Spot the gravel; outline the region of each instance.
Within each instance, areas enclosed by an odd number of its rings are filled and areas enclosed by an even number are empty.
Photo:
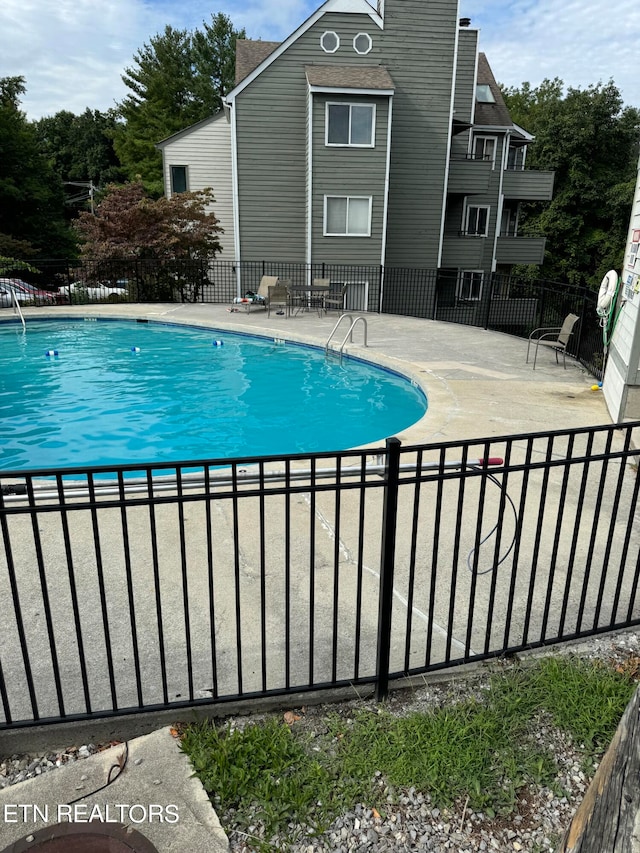
[[[269,838],[273,849],[285,849],[291,853],[398,853],[402,851],[471,853],[475,851],[524,851],[539,853],[556,849],[591,780],[583,771],[582,757],[566,736],[542,718],[536,736],[540,743],[554,751],[559,769],[554,790],[541,786],[532,786],[522,791],[515,809],[508,817],[493,817],[470,808],[467,801],[459,800],[450,809],[438,808],[428,795],[413,788],[404,789],[389,797],[384,816],[363,804],[339,816],[322,836],[305,838],[292,844]],[[388,710],[399,715],[455,703],[472,696],[481,696],[490,670],[482,668],[476,674],[439,683],[427,681],[418,689],[393,691],[388,702]],[[43,755],[13,755],[0,759],[0,789],[84,758],[116,743],[73,745],[62,751]],[[640,632],[623,632],[593,639],[573,646],[553,649],[553,654],[572,654],[623,665],[640,657]],[[357,710],[374,707],[373,701],[361,700],[305,708],[295,725],[321,729],[324,715],[337,712],[346,717]],[[265,840],[259,822],[246,833],[227,828],[232,853],[249,853],[256,849],[255,839]],[[231,723],[238,727],[264,719],[266,715],[257,714],[250,717],[231,718]],[[217,809],[223,827],[231,827],[233,814]],[[560,789],[566,796],[557,796]]]

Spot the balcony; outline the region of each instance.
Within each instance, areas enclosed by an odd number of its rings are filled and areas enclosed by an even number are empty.
[[[478,236],[452,235],[444,236],[441,266],[446,267],[470,269],[482,268],[484,252],[487,238]]]
[[[539,265],[543,263],[546,238],[542,237],[523,237],[501,236],[497,239],[496,259],[497,263],[504,264],[534,264]]]
[[[504,171],[503,180],[503,194],[506,199],[533,201],[547,201],[553,198],[554,171],[514,170],[509,170]]]
[[[491,161],[471,158],[451,158],[449,169],[448,193],[466,195],[481,194],[487,192],[493,165]]]

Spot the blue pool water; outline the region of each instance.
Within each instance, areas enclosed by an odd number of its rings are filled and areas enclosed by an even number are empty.
[[[383,439],[415,423],[427,409],[423,393],[399,375],[353,359],[325,358],[323,351],[244,335],[151,323],[87,320],[80,322],[29,321],[26,334],[15,324],[0,324],[0,466],[4,471],[56,467],[163,462],[196,459],[340,450]]]

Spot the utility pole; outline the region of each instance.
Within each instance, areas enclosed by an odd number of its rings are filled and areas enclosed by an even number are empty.
[[[77,186],[87,188],[89,191],[90,209],[92,214],[96,213],[95,212],[94,207],[94,192],[96,188],[91,181],[86,182],[74,181],[65,181],[65,185]]]

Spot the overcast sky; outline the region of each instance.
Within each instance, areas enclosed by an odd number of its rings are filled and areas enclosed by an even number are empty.
[[[31,120],[63,110],[80,113],[88,107],[103,111],[116,105],[127,93],[120,76],[126,66],[131,65],[134,53],[169,24],[176,28],[195,29],[219,11],[228,14],[237,28],[245,27],[248,37],[279,41],[287,36],[321,4],[307,0],[229,0],[214,5],[198,0],[0,0],[0,77],[23,75],[28,89],[21,106]],[[460,16],[471,17],[472,25],[480,27],[480,43],[499,82],[515,87],[528,80],[534,87],[545,78],[560,78],[567,86],[584,87],[613,79],[620,90],[626,105],[640,107],[640,13],[634,0],[461,0]]]

